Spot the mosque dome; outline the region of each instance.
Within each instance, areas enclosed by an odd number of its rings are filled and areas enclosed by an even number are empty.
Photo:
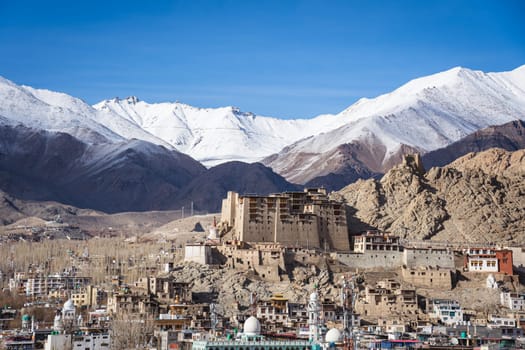
[[[325,341],[329,343],[335,343],[340,342],[342,338],[342,334],[341,333],[338,329],[334,328],[332,328],[326,333],[325,337]]]
[[[316,301],[318,300],[318,296],[317,292],[314,292],[310,294],[310,299],[308,300],[312,301]]]
[[[251,316],[245,321],[244,325],[243,332],[246,335],[256,335],[260,334],[260,330],[261,328],[259,320],[255,317]]]

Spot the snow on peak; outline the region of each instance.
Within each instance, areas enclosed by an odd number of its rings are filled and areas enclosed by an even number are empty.
[[[300,154],[315,158],[333,150],[339,145],[356,141],[377,140],[385,150],[384,162],[388,161],[389,155],[395,154],[401,145],[407,145],[424,152],[443,147],[479,129],[492,125],[503,124],[512,120],[525,118],[525,81],[522,77],[523,69],[500,73],[486,73],[460,67],[456,67],[443,72],[412,80],[392,92],[370,99],[361,99],[338,115],[337,118],[346,120],[346,124],[327,133],[297,142],[267,162],[276,172],[284,174],[294,156]]]
[[[111,142],[134,138],[173,148],[188,154],[208,166],[231,160],[257,161],[297,142],[289,151],[319,153],[347,142],[374,137],[386,147],[387,153],[394,152],[402,143],[426,151],[444,146],[480,128],[523,117],[525,106],[525,65],[512,71],[500,73],[486,73],[460,67],[412,80],[392,92],[373,98],[362,98],[337,115],[323,115],[310,119],[285,120],[257,115],[232,106],[216,108],[200,108],[177,102],[149,103],[140,100],[135,96],[105,100],[91,107],[78,98],[61,93],[17,85],[0,76],[0,115],[12,120],[43,129],[68,132],[86,141],[95,134]]]
[[[130,96],[126,98],[126,102],[131,104],[135,104],[139,102],[139,101],[138,97],[134,96]]]
[[[174,103],[147,103],[142,101],[133,104],[125,103],[120,100],[107,100],[93,106],[97,109],[109,111],[118,115],[168,143],[180,151],[188,154],[208,166],[231,160],[241,160],[249,162],[258,161],[267,155],[278,151],[288,144],[315,133],[314,131],[306,127],[308,123],[304,121],[290,121],[264,117],[258,117],[252,113],[242,111],[238,108],[232,106],[216,108],[199,108],[178,102]]]
[[[106,111],[100,111],[87,104],[82,100],[60,92],[56,92],[44,89],[37,89],[27,86],[19,86],[3,78],[0,82],[0,114],[3,115],[14,123],[21,123],[27,126],[52,131],[59,131],[68,133],[87,143],[117,142],[132,138],[137,138],[169,147],[167,143],[117,115]]]

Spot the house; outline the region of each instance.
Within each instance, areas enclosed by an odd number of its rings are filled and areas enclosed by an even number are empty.
[[[439,299],[432,299],[429,304],[431,312],[430,311],[430,316],[438,319],[442,323],[446,325],[450,325],[459,324],[464,320],[464,315],[462,309],[457,300]]]

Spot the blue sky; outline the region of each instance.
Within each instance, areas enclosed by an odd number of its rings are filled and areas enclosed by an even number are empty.
[[[484,0],[398,1],[294,1],[290,0],[228,1],[213,0],[163,1],[108,0],[22,1],[0,0],[0,75],[17,83],[64,92],[93,103],[108,98],[135,95],[148,102],[179,101],[201,107],[236,106],[245,111],[282,118],[307,118],[323,113],[338,113],[361,97],[373,97],[392,90],[413,78],[460,66],[487,71],[511,70],[525,63],[525,1]]]

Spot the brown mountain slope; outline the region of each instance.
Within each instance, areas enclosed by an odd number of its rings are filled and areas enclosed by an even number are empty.
[[[405,154],[419,152],[415,148],[402,144],[395,153],[387,153],[387,149],[377,137],[371,136],[367,139],[353,141],[349,143],[343,143],[328,151],[319,153],[305,153],[295,149],[295,144],[287,147],[278,154],[271,155],[260,162],[272,168],[289,181],[295,183],[304,184],[308,187],[317,186],[323,186],[329,189],[340,189],[345,185],[353,182],[360,178],[367,178],[374,177],[385,172],[400,162]]]
[[[425,174],[421,174],[406,162],[391,169],[380,181],[371,179],[359,181],[346,187],[333,195],[345,200],[354,214],[349,223],[351,233],[358,233],[370,228],[376,228],[412,240],[430,239],[438,241],[462,242],[510,242],[525,243],[525,150],[510,152],[500,149],[491,149],[480,153],[471,153],[442,168],[434,168]]]
[[[525,148],[525,121],[521,120],[516,120],[511,122],[500,125],[492,126],[477,131],[443,148],[432,151],[422,156],[422,158],[425,168],[429,169],[434,166],[443,166],[448,164],[460,157],[472,152],[480,152],[495,147],[504,149],[509,151],[513,151]]]

